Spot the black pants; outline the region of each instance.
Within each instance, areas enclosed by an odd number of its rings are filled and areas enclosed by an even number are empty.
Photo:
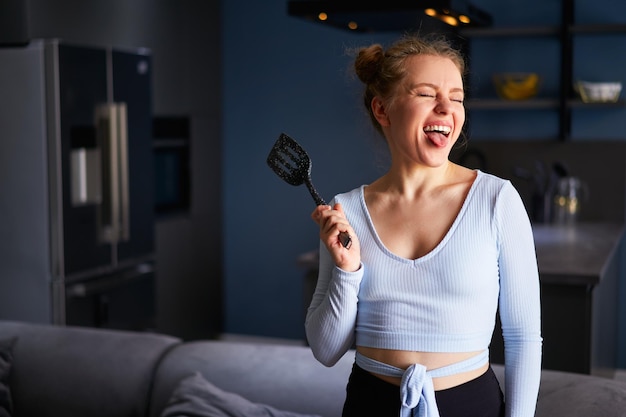
[[[484,374],[473,380],[455,387],[434,392],[441,417],[503,417],[505,410],[502,391],[491,367]],[[388,417],[398,417],[400,408],[400,395],[398,386],[384,381],[354,364],[347,386],[347,395],[342,417],[361,417],[365,416]]]

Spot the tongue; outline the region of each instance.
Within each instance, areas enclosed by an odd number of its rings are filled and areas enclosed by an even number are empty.
[[[435,146],[440,147],[445,147],[447,143],[447,137],[444,135],[440,133],[436,132],[426,132],[426,134],[428,138]]]

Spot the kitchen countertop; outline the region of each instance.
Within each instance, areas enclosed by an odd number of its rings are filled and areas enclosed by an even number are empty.
[[[545,284],[596,285],[601,281],[608,266],[617,253],[623,234],[623,224],[609,223],[581,223],[571,226],[545,225],[533,225],[533,231],[541,282]]]

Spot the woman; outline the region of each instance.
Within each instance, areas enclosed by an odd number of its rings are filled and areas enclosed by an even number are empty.
[[[531,225],[520,197],[509,181],[452,163],[448,155],[459,137],[465,121],[463,76],[465,71],[463,57],[443,39],[424,39],[407,35],[386,50],[376,44],[359,50],[354,70],[365,85],[364,102],[376,129],[386,138],[392,160],[388,172],[370,184],[336,196],[331,205],[317,207],[311,217],[320,227],[320,270],[317,286],[306,319],[306,336],[316,358],[328,367],[332,365],[356,344],[356,359],[348,384],[343,416],[400,416],[419,415],[450,417],[534,416],[538,391],[541,365],[539,282]],[[498,307],[505,341],[505,397],[489,364],[488,352]],[[342,232],[352,236],[352,245],[344,247],[338,238]]]

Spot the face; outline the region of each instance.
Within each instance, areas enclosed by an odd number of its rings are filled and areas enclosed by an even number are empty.
[[[461,133],[465,118],[463,81],[459,70],[451,59],[430,55],[409,57],[407,61],[407,76],[397,88],[391,102],[376,98],[372,102],[374,112],[385,133],[394,161],[405,161],[410,164],[419,164],[429,166],[439,166],[446,162],[452,147]]]

